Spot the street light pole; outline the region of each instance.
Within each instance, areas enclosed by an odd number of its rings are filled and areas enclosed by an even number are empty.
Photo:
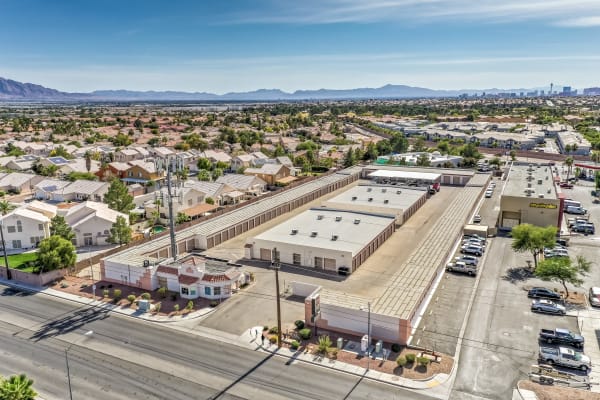
[[[72,388],[70,374],[70,369],[69,364],[68,353],[72,346],[76,344],[78,342],[76,341],[72,343],[66,348],[65,349],[65,356],[67,375],[68,380],[69,400],[73,400],[72,392]],[[93,330],[90,330],[85,333],[84,334],[85,337],[89,337],[93,334]]]
[[[367,365],[367,372],[370,368],[370,355],[371,335],[371,320],[370,322],[371,316],[371,304],[372,303],[368,302],[368,334],[367,332],[368,337],[367,356],[368,356]]]
[[[281,313],[280,300],[280,296],[279,281],[278,272],[280,268],[280,257],[277,248],[273,248],[272,253],[272,263],[275,271],[276,291],[277,316],[277,345],[280,349],[282,345],[281,341],[282,341]]]
[[[7,279],[10,280],[12,279],[12,274],[9,267],[8,257],[7,256],[5,242],[3,232],[3,225],[0,221],[0,236],[5,264],[5,265],[7,272]]]

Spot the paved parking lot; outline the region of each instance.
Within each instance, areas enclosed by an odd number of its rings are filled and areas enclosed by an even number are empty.
[[[368,259],[361,265],[357,271],[348,277],[341,277],[337,275],[295,266],[283,266],[279,275],[282,293],[292,280],[318,284],[328,289],[346,292],[372,299],[379,297],[389,285],[390,278],[419,244],[426,233],[435,228],[436,222],[445,209],[444,205],[462,188],[443,187],[441,191],[433,196]],[[254,274],[258,281],[218,307],[216,311],[203,320],[189,325],[198,324],[232,333],[240,333],[248,327],[264,324],[275,325],[276,319],[274,272],[270,269],[268,263],[242,261],[245,240],[256,235],[311,207],[318,206],[329,197],[334,196],[351,187],[348,186],[267,223],[205,252],[208,255],[238,261],[248,265],[246,269]],[[295,320],[304,318],[304,306],[300,299],[287,298],[282,304],[283,326],[291,326]]]

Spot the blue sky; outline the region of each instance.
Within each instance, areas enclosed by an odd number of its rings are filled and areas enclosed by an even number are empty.
[[[205,91],[217,93],[273,88],[289,91],[300,89],[375,87],[391,83],[443,89],[542,87],[552,82],[577,87],[600,86],[600,0],[230,0],[226,1],[88,0],[1,0],[0,5],[0,76],[35,83],[65,91],[87,91],[106,89]]]

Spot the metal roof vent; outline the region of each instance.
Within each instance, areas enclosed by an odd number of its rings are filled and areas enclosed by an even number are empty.
[[[322,215],[318,215],[317,218],[317,220],[321,220],[325,217]]]
[[[382,191],[382,193],[386,193],[387,189],[383,188]]]
[[[531,183],[527,183],[527,187],[530,188],[532,187],[532,184]]]
[[[318,233],[317,231],[312,231],[310,237],[317,237]]]
[[[355,219],[354,222],[354,224],[358,225],[360,223],[360,219]]]
[[[150,265],[150,261],[148,260],[143,260],[143,266],[144,268],[148,268]]]
[[[298,233],[298,229],[292,229],[291,231],[291,235],[296,235]]]
[[[355,197],[354,195],[352,198],[352,201],[356,201],[357,199],[356,195]]]
[[[540,198],[544,198],[544,194],[539,194],[538,197]]]
[[[401,194],[401,190],[397,190],[396,193],[397,194]]]
[[[336,222],[340,222],[342,219],[342,217],[340,216],[336,216],[335,220]]]
[[[389,202],[389,200],[388,199],[384,199],[384,204],[388,204]]]
[[[548,189],[547,192],[547,194],[551,194],[551,189]]]
[[[538,179],[537,183],[540,185],[544,182],[543,181],[542,179]]]
[[[373,198],[368,198],[369,203],[370,202],[373,201]]]
[[[336,241],[338,239],[338,235],[332,235],[331,239],[332,241]]]
[[[371,192],[372,190],[373,189],[369,187],[368,189],[367,187],[367,192]]]

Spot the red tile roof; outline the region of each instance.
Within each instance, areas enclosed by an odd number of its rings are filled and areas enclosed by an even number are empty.
[[[204,274],[202,278],[203,281],[212,282],[224,282],[230,280],[225,274],[213,275],[208,274]]]
[[[179,283],[182,284],[188,285],[196,283],[199,279],[198,277],[185,275],[180,275],[178,278]]]
[[[177,275],[178,273],[178,269],[176,268],[166,266],[162,265],[159,265],[158,269],[157,267],[157,272],[161,272],[163,273]]]

